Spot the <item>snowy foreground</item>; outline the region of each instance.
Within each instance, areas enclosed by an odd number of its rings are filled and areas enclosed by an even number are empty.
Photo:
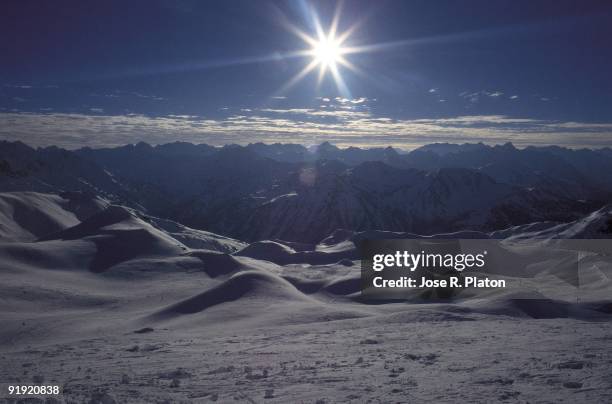
[[[3,380],[30,380],[38,375],[46,375],[46,383],[63,383],[66,401],[85,402],[107,394],[118,402],[330,402],[486,402],[506,400],[510,402],[610,402],[612,398],[612,355],[609,350],[612,334],[608,323],[591,323],[574,320],[534,320],[452,313],[426,308],[406,310],[395,315],[288,326],[271,327],[215,333],[204,327],[198,331],[186,332],[167,327],[156,329],[147,335],[107,331],[108,336],[54,344],[34,344],[29,347],[12,348],[10,353],[2,353]]]
[[[549,267],[520,280],[508,275],[509,282],[521,287],[477,293],[468,292],[451,301],[428,301],[416,297],[408,303],[366,304],[359,296],[360,269],[351,235],[340,232],[315,246],[266,242],[249,244],[193,229],[98,200],[77,202],[67,197],[29,193],[13,193],[1,197],[0,267],[0,382],[60,384],[64,392],[59,402],[89,403],[210,402],[330,403],[335,402],[612,402],[612,335],[609,294],[612,271],[609,258],[584,258],[589,265],[582,265],[580,290],[572,287],[569,275]],[[516,229],[507,237],[524,238],[537,231],[548,236],[555,231],[567,234],[598,230],[602,212],[573,224]]]

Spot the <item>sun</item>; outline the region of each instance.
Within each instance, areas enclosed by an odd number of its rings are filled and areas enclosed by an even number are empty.
[[[277,93],[283,93],[300,81],[311,72],[318,68],[319,72],[317,83],[317,89],[327,75],[331,76],[340,94],[346,98],[350,98],[350,92],[343,77],[342,70],[345,68],[363,76],[363,72],[350,62],[347,58],[350,54],[361,53],[362,49],[350,44],[349,38],[359,24],[354,24],[344,31],[339,32],[340,9],[342,2],[339,3],[328,30],[324,30],[314,8],[309,9],[309,20],[314,28],[314,32],[310,33],[303,31],[293,23],[286,21],[284,24],[287,29],[305,42],[309,48],[295,52],[296,56],[306,56],[311,59],[309,63],[289,80]]]
[[[336,64],[342,61],[342,55],[344,50],[341,45],[340,41],[331,36],[320,38],[317,42],[316,42],[311,50],[311,52],[316,62],[322,69],[335,68]]]

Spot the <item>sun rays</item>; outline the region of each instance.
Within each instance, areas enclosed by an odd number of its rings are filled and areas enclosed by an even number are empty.
[[[347,86],[342,73],[342,68],[346,68],[360,74],[360,72],[344,55],[351,53],[359,53],[356,49],[347,45],[348,40],[355,29],[356,25],[339,34],[338,29],[342,3],[339,2],[328,30],[323,29],[317,12],[312,8],[308,10],[308,16],[314,29],[314,34],[309,34],[298,28],[295,24],[289,23],[284,24],[290,31],[305,42],[310,48],[299,53],[303,56],[310,57],[310,61],[281,88],[278,93],[284,93],[312,72],[318,68],[317,87],[321,84],[326,74],[330,74],[340,94],[344,97],[350,98],[351,94]]]

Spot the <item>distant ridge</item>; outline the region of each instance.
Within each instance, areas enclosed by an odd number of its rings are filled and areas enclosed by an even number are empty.
[[[137,209],[151,215],[190,227],[247,241],[274,239],[310,243],[317,242],[339,228],[360,231],[376,230],[428,234],[469,230],[487,232],[530,223],[548,221],[569,222],[612,202],[612,150],[607,148],[596,150],[574,150],[553,146],[518,149],[510,143],[494,146],[482,144],[430,144],[407,153],[391,148],[339,148],[327,142],[314,147],[291,144],[254,144],[217,147],[180,142],[152,146],[143,142],[114,148],[69,151],[53,147],[35,149],[19,142],[0,142],[0,191],[79,192],[102,197],[114,203]]]

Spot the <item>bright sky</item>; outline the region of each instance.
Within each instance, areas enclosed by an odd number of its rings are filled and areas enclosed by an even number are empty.
[[[258,141],[311,144],[327,141],[340,145],[413,147],[439,141],[532,144],[554,144],[573,147],[612,147],[612,4],[608,1],[481,0],[459,1],[268,1],[233,0],[215,1],[23,1],[5,3],[0,18],[0,137],[39,146],[53,144],[69,148],[110,146],[136,142],[163,143],[179,140],[210,144],[245,143]]]

